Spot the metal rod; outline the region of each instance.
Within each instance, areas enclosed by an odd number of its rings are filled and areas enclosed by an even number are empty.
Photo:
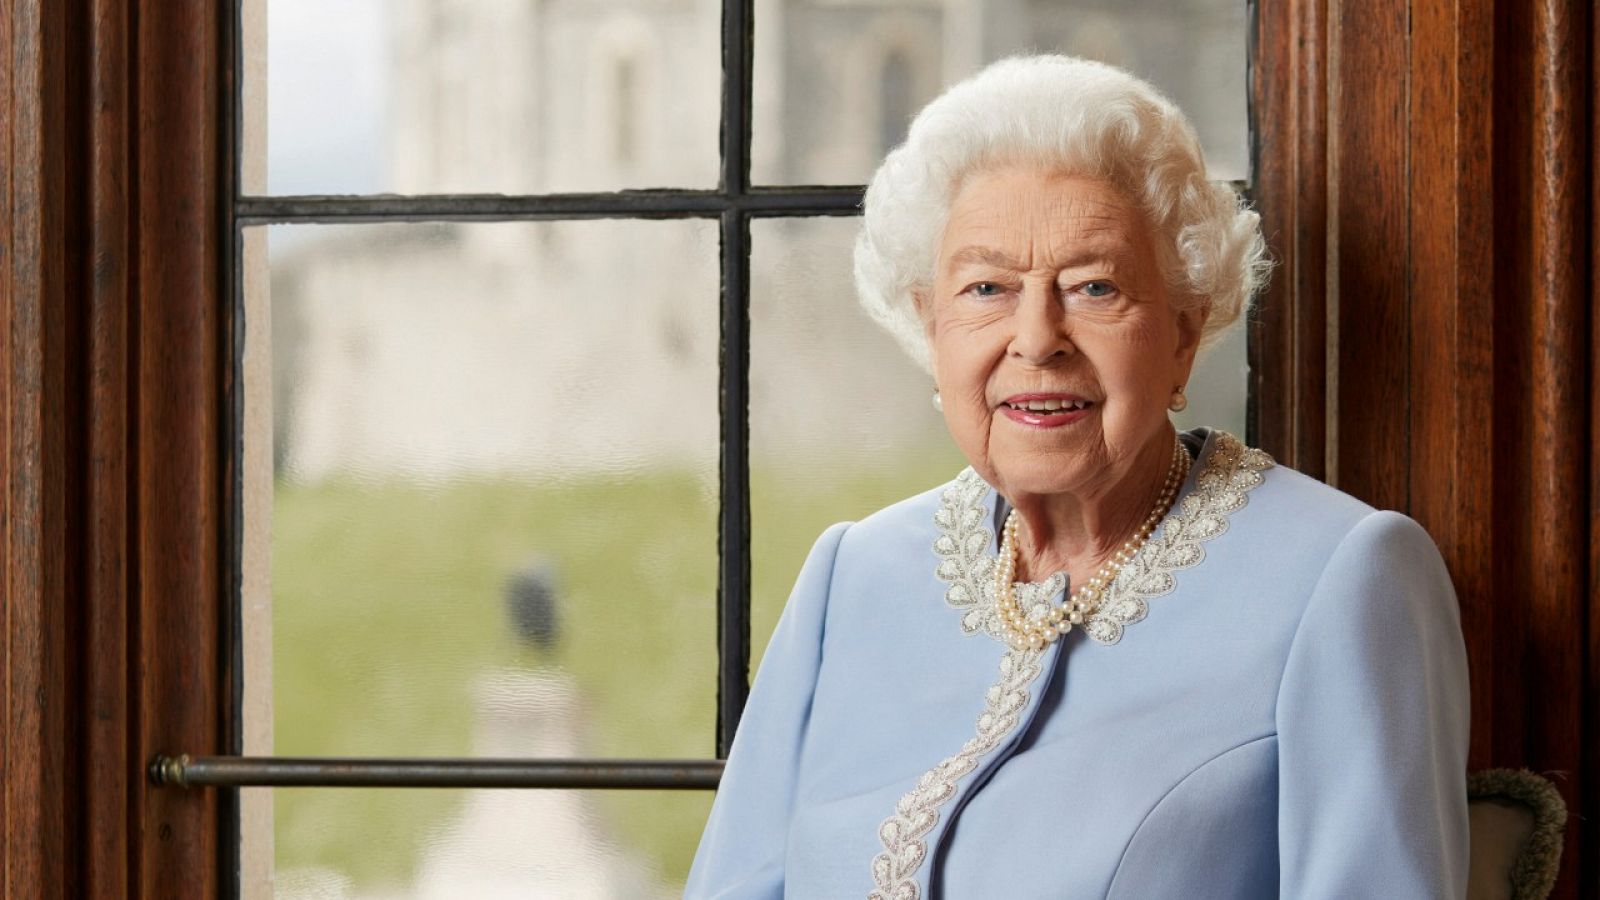
[[[235,216],[240,225],[385,222],[402,221],[512,221],[599,218],[653,218],[718,217],[733,209],[752,216],[845,216],[859,214],[864,188],[859,186],[809,187],[758,188],[735,193],[689,190],[633,190],[608,193],[584,193],[517,196],[497,195],[341,195],[240,197],[235,204]]]
[[[227,753],[242,753],[244,732],[243,561],[245,556],[243,451],[246,386],[244,382],[244,233],[236,222],[237,200],[243,192],[243,107],[241,87],[243,63],[242,1],[217,5],[228,26],[221,30],[221,57],[225,62],[219,99],[222,119],[219,131],[218,159],[220,206],[219,236],[222,312],[219,323],[225,330],[223,388],[225,412],[221,429],[225,478],[222,529],[225,585],[219,610],[219,632],[226,689],[222,704],[224,747]],[[218,900],[238,900],[240,890],[242,818],[239,792],[223,791],[214,796]]]
[[[155,756],[147,770],[152,785],[183,787],[384,787],[429,788],[616,789],[696,790],[715,789],[724,766],[720,760],[642,760],[494,759],[219,757],[179,756]]]

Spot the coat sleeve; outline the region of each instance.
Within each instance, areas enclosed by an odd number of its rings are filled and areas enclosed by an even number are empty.
[[[799,763],[821,660],[824,621],[835,557],[848,523],[838,523],[825,531],[811,550],[765,652],[733,742],[720,785],[684,890],[689,900],[776,900],[784,895],[785,852]]]
[[[1433,542],[1415,521],[1394,512],[1374,512],[1358,523],[1344,538],[1327,565],[1308,604],[1287,657],[1276,714],[1279,737],[1279,839],[1281,896],[1310,900],[1338,897],[1465,898],[1468,844],[1465,774],[1469,719],[1468,674],[1457,603],[1447,571]]]

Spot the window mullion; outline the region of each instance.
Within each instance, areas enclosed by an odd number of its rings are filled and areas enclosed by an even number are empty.
[[[720,410],[721,418],[719,534],[717,757],[726,758],[749,691],[751,569],[750,564],[749,442],[748,392],[749,376],[749,212],[741,206],[749,188],[751,85],[753,41],[752,0],[724,0],[722,47],[723,59],[721,145],[722,165],[721,188],[730,205],[721,217],[722,322],[720,373]]]

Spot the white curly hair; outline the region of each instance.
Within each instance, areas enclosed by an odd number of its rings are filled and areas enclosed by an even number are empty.
[[[1174,305],[1181,309],[1202,306],[1209,309],[1199,344],[1203,352],[1239,320],[1270,269],[1258,218],[1229,187],[1208,182],[1201,147],[1192,125],[1174,104],[1148,83],[1112,66],[1061,54],[1004,58],[947,90],[916,115],[905,141],[889,153],[872,178],[865,195],[863,220],[854,248],[854,274],[860,302],[869,314],[889,331],[925,370],[931,370],[924,328],[912,292],[931,288],[936,254],[951,206],[965,177],[984,168],[1019,163],[1105,179],[1137,201],[1154,229],[1158,255]]]

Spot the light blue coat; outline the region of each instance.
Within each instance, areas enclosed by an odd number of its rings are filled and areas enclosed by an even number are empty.
[[[1198,457],[1172,515],[1121,576],[1093,622],[1039,651],[1014,651],[992,631],[994,532],[1006,505],[969,470],[950,484],[825,531],[809,555],[756,678],[686,890],[690,898],[1176,898],[1464,898],[1468,842],[1464,771],[1468,736],[1467,670],[1456,601],[1442,560],[1427,534],[1410,518],[1373,508],[1245,448],[1226,433],[1201,429],[1182,436]],[[1061,597],[1061,578],[1018,588],[1026,608]]]

